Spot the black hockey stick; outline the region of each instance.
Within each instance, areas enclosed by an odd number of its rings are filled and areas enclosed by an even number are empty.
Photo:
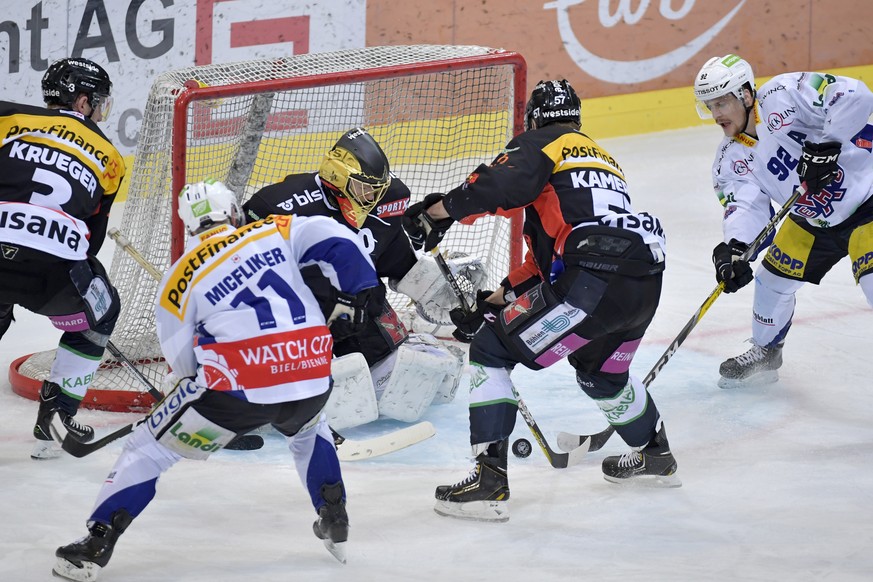
[[[565,468],[575,464],[581,460],[587,452],[587,448],[579,446],[572,452],[557,452],[550,447],[544,434],[536,422],[527,406],[513,386],[513,391],[515,395],[519,412],[530,430],[534,438],[540,446],[550,464],[555,468]],[[459,301],[462,309],[466,313],[470,313],[471,309],[454,275],[439,252],[438,248],[434,247],[431,251],[439,267],[441,272]]]
[[[647,388],[687,338],[712,305],[718,298],[724,290],[724,282],[719,282],[700,307],[671,343],[643,380],[643,384]],[[558,433],[558,445],[561,450],[571,452],[578,448],[585,447],[585,451],[597,451],[605,444],[615,431],[614,425],[610,425],[601,432],[590,435],[579,435],[563,432]],[[798,198],[804,194],[807,190],[806,184],[802,182],[783,206],[771,219],[764,228],[737,260],[748,261],[788,213]]]
[[[142,383],[156,403],[164,398],[164,394],[159,391],[151,383],[115,345],[110,339],[106,346],[110,353],[115,358]]]

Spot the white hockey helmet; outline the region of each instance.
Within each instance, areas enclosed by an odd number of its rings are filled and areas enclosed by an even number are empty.
[[[228,221],[234,226],[240,226],[243,221],[241,208],[234,193],[222,182],[210,179],[201,182],[191,183],[185,185],[179,195],[178,206],[178,214],[190,234],[195,234],[214,225]]]
[[[698,113],[701,118],[706,119],[713,117],[705,102],[730,94],[743,102],[743,89],[747,84],[754,98],[756,89],[753,72],[749,62],[736,55],[730,54],[723,57],[713,57],[705,63],[696,76],[694,84],[694,91]]]

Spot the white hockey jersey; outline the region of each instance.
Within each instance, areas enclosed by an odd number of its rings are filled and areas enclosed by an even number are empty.
[[[771,216],[771,200],[781,206],[789,199],[800,182],[797,167],[804,142],[840,141],[839,172],[835,180],[818,195],[806,194],[798,199],[790,212],[806,219],[811,225],[826,228],[838,225],[851,216],[859,206],[873,194],[873,127],[869,123],[873,108],[873,93],[859,80],[819,73],[800,72],[777,75],[759,89],[754,111],[757,139],[744,133],[734,138],[725,138],[720,145],[713,167],[714,189],[724,208],[723,234],[725,242],[735,239],[748,244],[761,232]]]
[[[335,288],[352,295],[378,284],[370,257],[353,232],[327,217],[271,216],[238,229],[225,225],[189,239],[186,253],[170,267],[159,287],[156,310],[157,331],[160,344],[171,370],[179,377],[196,377],[197,383],[210,389],[226,391],[251,402],[264,404],[297,400],[324,393],[329,387],[332,338],[319,305],[300,275],[299,268],[316,263]]]

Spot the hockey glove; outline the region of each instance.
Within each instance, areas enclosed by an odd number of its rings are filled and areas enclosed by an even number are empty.
[[[422,241],[423,248],[427,253],[440,244],[445,234],[455,221],[451,218],[435,220],[426,212],[428,208],[442,200],[445,194],[441,193],[431,193],[426,196],[423,201],[411,205],[404,213],[403,225],[415,245],[415,240]]]
[[[724,282],[724,293],[734,293],[752,281],[753,277],[753,271],[748,261],[738,259],[747,250],[748,245],[733,239],[728,243],[718,243],[713,252],[713,262],[716,272],[716,278],[718,282]]]
[[[371,289],[366,289],[354,295],[348,294],[334,289],[333,299],[335,306],[327,320],[327,324],[335,340],[340,341],[356,334],[363,330],[368,320],[368,306],[371,296]]]
[[[468,313],[460,307],[450,310],[449,315],[456,328],[453,334],[456,340],[467,343],[471,342],[476,334],[486,321],[495,321],[497,316],[504,307],[484,300],[494,293],[489,290],[478,290],[476,297],[476,308]]]
[[[806,140],[797,169],[801,181],[805,181],[809,193],[813,195],[817,194],[835,179],[839,170],[838,160],[841,149],[841,144],[835,141],[820,143],[813,143]]]

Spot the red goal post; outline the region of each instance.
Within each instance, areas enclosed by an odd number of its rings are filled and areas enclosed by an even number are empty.
[[[513,136],[521,132],[526,98],[526,64],[518,53],[475,46],[414,45],[367,48],[273,59],[191,67],[163,73],[154,80],[145,108],[120,229],[147,260],[164,272],[184,249],[184,232],[176,213],[176,195],[185,183],[211,178],[223,180],[244,201],[256,191],[293,173],[316,171],[323,156],[344,131],[355,126],[366,126],[386,152],[393,172],[409,186],[415,202],[431,192],[447,191],[461,183],[478,164],[490,162]],[[119,291],[124,306],[111,341],[158,387],[166,369],[155,334],[154,306],[157,284],[126,252],[116,248],[109,277]],[[487,270],[486,287],[494,288],[512,267],[522,263],[521,215],[512,218],[484,217],[471,226],[456,225],[440,245],[447,251],[482,258]],[[146,409],[151,401],[140,382],[107,353],[83,404],[90,407],[114,410]],[[9,369],[14,392],[34,399],[50,370],[54,349],[18,358]],[[407,325],[426,332],[405,297],[391,293],[389,298]]]

